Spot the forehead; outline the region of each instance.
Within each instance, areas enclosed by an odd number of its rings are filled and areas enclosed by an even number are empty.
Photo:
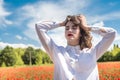
[[[66,24],[66,26],[70,26],[71,24],[71,26],[75,24],[74,23],[70,21],[69,20]]]

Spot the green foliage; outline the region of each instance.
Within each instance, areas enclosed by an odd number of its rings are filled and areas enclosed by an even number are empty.
[[[25,48],[27,49],[19,48],[14,48],[7,46],[2,50],[0,50],[0,65],[1,67],[10,66],[14,66],[29,65],[38,65],[47,64],[51,64],[53,63],[47,53],[46,53],[40,49],[35,49],[31,47]],[[105,52],[103,56],[98,60],[98,62],[109,61],[120,61],[120,47],[119,49],[118,45],[114,45],[113,49],[110,51]]]
[[[24,56],[23,54],[22,58],[24,62],[24,64],[30,65],[28,64],[32,65],[30,64],[35,64],[35,59],[36,61],[35,57],[36,53],[35,55],[35,51],[32,47],[28,47],[25,51]]]
[[[14,66],[29,65],[36,65],[47,64],[50,63],[48,64],[52,63],[52,62],[46,53],[40,49],[35,49],[31,47],[25,48],[27,49],[17,48],[13,48],[8,46],[6,47],[2,50],[0,50],[0,66]]]
[[[16,62],[17,59],[14,51],[12,47],[6,46],[1,52],[2,57],[1,55],[2,64],[4,62],[6,66],[13,66]]]
[[[120,61],[120,49],[118,45],[114,45],[113,49],[110,51],[105,52],[104,55],[97,61],[99,62],[112,61]]]
[[[16,65],[20,65],[18,66],[24,65],[24,63],[22,59],[21,60],[21,56],[17,56],[17,60],[15,64]]]
[[[111,52],[107,51],[108,52],[105,52],[103,56],[97,61],[99,62],[108,61],[112,61],[113,60],[113,56],[112,56]]]
[[[15,48],[17,49],[14,49],[17,59],[15,65],[20,65],[18,66],[23,65],[24,65],[24,63],[21,57],[22,56],[24,55],[25,49],[19,48]]]
[[[118,45],[114,45],[113,49],[111,50],[112,56],[116,56],[120,51],[120,47],[119,49]]]
[[[36,49],[35,51],[36,55],[36,60],[35,62],[37,65],[41,65],[42,63],[43,54],[46,54],[40,49]]]
[[[120,61],[120,52],[118,52],[115,58],[116,61]]]
[[[2,54],[1,53],[1,49],[0,52],[0,67],[2,65],[3,61]]]
[[[1,66],[2,67],[6,67],[6,65],[4,61]]]
[[[49,64],[53,62],[51,61],[49,56],[47,55],[49,54],[44,54],[42,59],[42,63],[45,64],[49,63]]]

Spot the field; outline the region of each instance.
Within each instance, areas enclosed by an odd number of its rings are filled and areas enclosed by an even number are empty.
[[[22,67],[8,67],[0,68],[0,80],[53,80],[53,73],[54,75],[53,71],[53,67],[54,69],[53,65],[49,65],[47,66],[38,66]],[[100,78],[100,80],[120,80],[120,62],[104,62],[102,63],[98,63],[99,72]]]

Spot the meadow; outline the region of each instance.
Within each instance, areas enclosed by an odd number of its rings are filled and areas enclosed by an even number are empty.
[[[54,67],[53,65],[42,65],[40,66],[30,66],[14,67],[1,67],[0,70],[0,80],[53,80],[53,76],[54,72],[53,73]],[[99,72],[100,78],[100,80],[120,80],[120,62],[99,62],[98,65]]]

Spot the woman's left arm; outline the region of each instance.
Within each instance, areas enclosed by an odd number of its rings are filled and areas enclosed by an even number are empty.
[[[102,40],[95,46],[96,54],[96,59],[98,60],[104,53],[109,47],[112,43],[115,38],[116,32],[115,30],[111,28],[101,27],[89,27],[86,22],[86,19],[84,15],[80,15],[79,18],[79,19],[81,23],[81,28],[83,28],[85,30],[93,32],[102,36]]]
[[[96,60],[98,60],[104,53],[109,47],[112,43],[114,40],[116,35],[116,31],[112,28],[102,27],[91,27],[87,26],[89,27],[84,27],[84,29],[85,29],[92,32],[102,36],[102,40],[93,48],[96,50]]]
[[[91,27],[91,31],[98,34],[102,36],[102,40],[95,46],[96,54],[96,59],[98,60],[104,53],[109,47],[111,45],[115,38],[116,32],[115,30],[111,28],[101,27]]]

